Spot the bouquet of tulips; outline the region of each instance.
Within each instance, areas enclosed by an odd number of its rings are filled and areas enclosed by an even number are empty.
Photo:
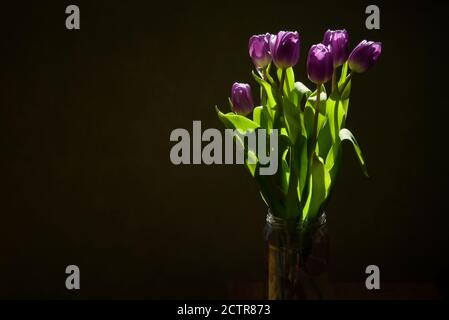
[[[346,128],[351,84],[354,75],[363,73],[375,64],[381,54],[381,43],[363,40],[349,53],[349,37],[346,30],[327,30],[322,42],[311,47],[307,59],[307,73],[309,80],[315,84],[315,88],[310,89],[303,83],[295,80],[295,74],[293,68],[298,62],[300,55],[300,40],[298,32],[280,31],[277,35],[265,34],[252,36],[249,40],[249,54],[255,66],[252,76],[260,87],[260,103],[255,107],[250,85],[245,83],[233,83],[230,101],[231,112],[225,114],[216,109],[219,118],[226,128],[243,131],[265,129],[269,133],[276,128],[278,134],[278,149],[268,148],[268,152],[278,152],[279,170],[273,175],[263,175],[259,173],[260,163],[246,161],[245,165],[250,173],[257,181],[261,195],[273,215],[281,219],[296,221],[298,228],[304,231],[315,222],[324,208],[334,187],[342,161],[342,141],[347,140],[352,144],[364,174],[368,176],[366,165],[360,148],[353,134]],[[267,141],[257,141],[258,145]],[[330,82],[327,90],[325,84]]]

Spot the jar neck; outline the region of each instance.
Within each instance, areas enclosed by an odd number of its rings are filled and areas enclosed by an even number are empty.
[[[299,223],[299,219],[287,219],[279,217],[274,215],[270,209],[268,209],[268,212],[266,217],[266,221],[267,225],[274,229],[286,229],[295,228],[297,227]]]
[[[265,234],[265,238],[272,247],[281,248],[299,249],[300,234],[299,229],[298,219],[284,219],[274,215],[269,209],[266,218]]]
[[[272,213],[271,209],[268,209],[266,220],[267,225],[271,227],[271,228],[282,229],[288,229],[290,228],[299,226],[299,219],[288,219],[282,218],[277,216]],[[313,227],[318,228],[324,225],[326,225],[327,221],[326,213],[323,211],[318,217],[314,223],[313,222]]]

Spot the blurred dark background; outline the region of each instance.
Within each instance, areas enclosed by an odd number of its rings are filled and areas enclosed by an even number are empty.
[[[364,179],[350,147],[346,146],[344,164],[328,211],[331,236],[332,278],[344,282],[364,282],[366,265],[375,264],[381,268],[381,282],[432,283],[447,295],[448,264],[447,137],[448,105],[445,87],[448,76],[445,27],[448,5],[438,2],[371,3],[360,1],[183,2],[97,1],[38,1],[2,3],[0,18],[0,298],[227,298],[232,283],[264,281],[265,273],[263,230],[266,210],[254,182],[241,166],[173,166],[169,160],[171,130],[180,127],[191,130],[193,120],[201,120],[204,128],[222,128],[213,109],[216,103],[224,108],[233,81],[254,83],[250,75],[252,64],[247,53],[247,40],[252,34],[297,29],[302,38],[300,63],[294,68],[298,79],[310,85],[304,70],[309,46],[320,41],[326,28],[346,28],[350,33],[352,47],[364,38],[383,42],[383,55],[371,71],[354,79],[348,126],[356,135],[364,151],[372,178]],[[65,287],[65,266],[75,264],[81,268],[81,291],[68,291]],[[65,7],[77,3],[81,12],[81,31],[65,30]],[[381,29],[376,31],[365,29],[366,5],[378,4],[381,14]]]

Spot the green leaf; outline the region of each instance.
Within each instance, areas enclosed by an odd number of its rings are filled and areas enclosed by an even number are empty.
[[[312,130],[315,114],[315,109],[316,101],[317,100],[313,101],[309,99],[306,103],[304,113],[304,125],[307,133],[307,137],[310,139],[311,138]],[[318,116],[317,133],[315,133],[319,136],[320,131],[327,119],[326,118],[326,100],[322,101],[320,99],[320,111]],[[319,95],[323,97],[325,96]]]
[[[239,133],[244,134],[248,131],[255,131],[259,126],[257,123],[243,116],[232,113],[223,114],[216,105],[216,111],[219,118],[227,129],[237,130]],[[249,150],[242,139],[236,135],[235,139],[240,143],[244,150],[245,158],[245,165],[248,170],[252,176],[255,176],[255,173],[258,161],[256,153],[255,154],[256,150]]]
[[[344,89],[342,94],[341,95],[341,100],[344,101],[347,99],[349,99],[351,87],[352,80],[350,79],[346,85]],[[345,106],[345,111],[347,114],[347,106]]]
[[[342,141],[347,140],[351,142],[353,146],[360,164],[363,172],[366,177],[369,177],[365,161],[361,150],[354,136],[348,129],[344,128],[340,130],[339,136],[341,140]]]
[[[285,214],[286,218],[293,218],[299,216],[300,211],[300,207],[298,193],[298,180],[296,167],[291,164],[292,161],[291,156],[292,149],[289,137],[281,134],[279,137],[278,150],[278,158],[281,162],[280,168],[278,168],[278,172],[276,174],[276,178],[275,183],[277,182],[281,185],[281,189],[284,196],[285,210]]]
[[[295,144],[291,151],[293,156],[293,166],[297,176],[299,180],[298,183],[298,200],[301,201],[304,190],[305,185],[307,176],[308,164],[307,139],[303,134],[300,134],[297,139]]]
[[[331,179],[328,171],[326,170],[323,159],[319,157],[314,153],[312,159],[311,172],[309,184],[308,196],[303,211],[302,220],[312,221],[318,216],[327,197],[329,188],[331,183]]]
[[[339,151],[340,145],[340,141],[338,141],[334,143],[330,149],[326,157],[325,162],[326,169],[329,171],[331,171],[334,166],[336,162],[335,160],[337,155]]]
[[[348,112],[349,102],[349,98],[351,86],[351,80],[349,80],[345,87],[344,91],[341,95],[337,92],[334,92],[328,99],[326,105],[326,113],[329,120],[329,124],[332,137],[332,140],[335,142],[341,129],[345,126],[346,121]],[[340,89],[342,88],[340,85]]]
[[[346,104],[344,100],[349,99],[350,92],[351,88],[351,84],[352,80],[349,80],[347,84],[345,85],[346,80],[347,82],[348,70],[348,62],[344,62],[346,63],[342,66],[340,78],[338,82],[338,90],[340,93],[339,99],[340,97],[341,102],[343,102],[343,106],[345,113],[346,116],[347,114],[348,104],[349,100]],[[335,97],[334,100],[338,100]],[[344,88],[342,87],[345,86]]]
[[[267,106],[263,106],[261,117],[261,122],[260,127],[266,129],[268,134],[270,134],[273,127],[273,120],[269,113],[268,108]]]
[[[327,95],[326,90],[324,85],[322,85],[320,91],[320,106],[321,108],[321,103],[325,102],[327,98]],[[317,90],[315,90],[310,96],[309,94],[308,101],[312,101],[313,106],[315,106],[317,98]]]
[[[256,75],[253,70],[252,74],[254,78],[259,84],[259,85],[263,87],[267,96],[267,105],[269,109],[270,115],[273,119],[273,112],[276,106],[276,102],[272,86],[266,81],[261,78],[257,75]]]
[[[305,106],[303,119],[304,123],[304,126],[307,138],[310,139],[312,134],[312,128],[314,120],[315,109],[314,108],[310,103],[308,100]]]
[[[267,130],[267,134],[270,134],[273,126],[273,123],[267,110],[266,106],[259,106],[253,109],[253,122],[257,124],[259,127]]]
[[[277,169],[280,170],[282,170],[281,181],[281,185],[283,194],[287,194],[288,192],[288,188],[290,176],[290,168],[285,158],[283,158],[279,161],[281,162],[281,167]]]
[[[288,218],[289,219],[293,219],[300,216],[300,206],[298,190],[298,178],[297,173],[294,167],[293,166],[289,175],[289,182],[287,194],[286,199],[286,214]]]
[[[260,169],[259,171],[260,162],[257,166],[255,176],[254,176],[259,187],[260,192],[263,199],[271,210],[274,215],[280,217],[285,218],[286,214],[285,209],[285,199],[283,195],[282,191],[275,181],[275,176],[265,175],[259,175]]]
[[[280,133],[278,140],[278,161],[280,162],[280,166],[278,166],[278,170],[275,175],[277,183],[282,186],[282,190],[285,195],[288,189],[288,184],[290,172],[290,168],[286,160],[286,156],[288,149],[291,144],[288,136]]]
[[[283,106],[284,116],[288,132],[289,137],[292,145],[294,145],[296,141],[297,137],[301,131],[300,114],[300,110],[294,106],[292,102],[287,98],[283,96]]]
[[[346,61],[343,65],[341,69],[340,80],[339,78],[338,84],[339,88],[345,81],[347,76],[348,68],[348,62]]]
[[[296,82],[292,91],[289,98],[292,103],[297,107],[299,108],[303,97],[306,97],[307,100],[312,93],[312,92],[309,88],[302,83],[300,82]]]
[[[333,143],[337,140],[340,129],[343,124],[343,119],[345,118],[345,114],[344,105],[341,101],[339,95],[331,95],[326,103],[326,114],[328,118],[328,123],[331,136]]]
[[[285,89],[284,89],[288,96],[289,94],[290,96],[290,92],[293,90],[295,82],[295,75],[292,67],[290,67],[286,69],[286,76],[285,85]]]
[[[291,91],[294,89],[295,79],[295,77],[294,72],[292,67],[290,67],[286,69],[286,73],[284,83],[283,92],[288,96],[290,96]],[[281,82],[282,74],[282,69],[278,68],[277,69],[277,75],[279,82]]]
[[[326,104],[327,98],[326,89],[323,84],[321,88],[320,97],[320,114],[324,116],[326,113]],[[317,109],[316,108],[317,93],[316,89],[307,99],[306,106],[312,107],[313,110]],[[322,122],[326,119],[324,118],[323,117]]]
[[[259,127],[261,124],[261,115],[263,108],[262,106],[257,106],[259,107],[255,107],[253,111],[253,122],[257,124]]]
[[[346,63],[342,66],[340,78],[338,82],[338,90],[340,93],[340,97],[339,95],[340,100],[343,104],[343,108],[345,113],[346,118],[347,117],[348,109],[349,97],[351,88],[351,84],[352,80],[351,79],[345,84],[347,80],[348,74],[348,62],[344,62]],[[335,97],[334,100],[338,100]]]
[[[330,128],[329,119],[327,119],[324,124],[320,131],[318,136],[317,147],[317,151],[318,155],[324,159],[326,159],[328,153],[332,146],[333,141]]]
[[[331,184],[330,189],[332,189],[334,183],[335,183],[337,175],[341,166],[342,158],[341,145],[341,141],[338,139],[332,146],[329,151],[326,158],[325,163],[326,170],[329,172],[331,179]]]
[[[273,63],[269,63],[264,73],[266,79],[267,79],[269,84],[273,86],[275,83],[275,82],[270,73],[271,68],[272,64]]]
[[[232,112],[230,113],[224,114],[219,110],[217,106],[216,107],[216,111],[220,120],[222,121],[226,128],[235,129],[239,130],[242,134],[249,130],[254,130],[260,127],[259,126],[256,122],[255,122],[241,115],[236,114]]]

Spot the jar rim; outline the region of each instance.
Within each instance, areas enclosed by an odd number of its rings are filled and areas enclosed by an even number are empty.
[[[268,209],[268,212],[266,218],[266,222],[274,226],[284,226],[288,225],[297,224],[299,221],[299,219],[286,219],[276,216],[272,213],[271,209]]]
[[[276,226],[283,226],[295,224],[299,223],[299,218],[293,219],[285,219],[274,215],[270,208],[268,208],[268,210],[266,218],[266,222],[271,225]],[[326,212],[322,211],[317,220],[316,224],[319,226],[326,224],[327,222]]]

